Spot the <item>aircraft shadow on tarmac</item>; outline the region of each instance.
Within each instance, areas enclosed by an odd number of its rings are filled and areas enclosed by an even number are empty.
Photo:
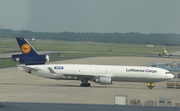
[[[36,86],[51,87],[72,87],[87,88],[113,88],[128,89],[147,89],[147,87],[140,87],[142,86],[136,87],[138,86],[134,87],[133,83],[132,86],[124,87],[126,86],[112,86],[114,85],[109,86],[105,85],[107,86],[103,85],[96,86],[86,87],[81,87],[78,85],[71,85],[67,84],[69,85],[65,84],[45,84],[31,83],[11,83],[13,82],[9,83],[5,82],[7,83],[0,83],[0,84],[5,85],[29,85]]]

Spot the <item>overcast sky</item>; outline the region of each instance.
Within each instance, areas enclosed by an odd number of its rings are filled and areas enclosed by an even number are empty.
[[[37,32],[65,32],[63,31],[72,32],[94,32],[111,33],[115,32],[124,33],[132,32],[147,33],[176,33],[180,34],[180,0],[0,0],[0,28],[6,29],[21,30],[29,30]]]

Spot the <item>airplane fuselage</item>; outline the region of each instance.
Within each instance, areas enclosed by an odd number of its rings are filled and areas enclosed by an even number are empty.
[[[26,71],[29,72],[35,75],[41,76],[46,78],[55,79],[59,80],[60,79],[80,80],[87,77],[89,80],[94,81],[100,77],[104,77],[111,78],[112,81],[125,81],[130,82],[128,81],[135,82],[155,82],[167,80],[173,78],[173,75],[167,72],[169,72],[169,71],[162,69],[153,67],[133,66],[123,66],[103,65],[89,65],[69,64],[53,64],[51,65],[26,65],[26,67],[29,67],[31,71]],[[37,71],[35,70],[31,70],[31,68],[33,69],[37,69]]]

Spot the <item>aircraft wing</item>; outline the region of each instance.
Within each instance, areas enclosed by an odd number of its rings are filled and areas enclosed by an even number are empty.
[[[90,75],[86,74],[62,74],[63,76],[67,78],[71,78],[80,80],[84,78],[87,78],[89,80],[94,80],[99,77],[101,77],[96,74],[88,74]],[[49,72],[53,74],[57,73],[50,67],[48,67]]]
[[[62,74],[66,77],[68,77],[80,79],[86,78],[90,80],[93,80],[99,76],[95,75],[82,75],[68,74]]]

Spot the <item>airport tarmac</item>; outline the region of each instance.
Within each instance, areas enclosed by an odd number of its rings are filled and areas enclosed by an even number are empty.
[[[0,102],[18,102],[53,103],[63,103],[86,104],[114,104],[114,99],[115,95],[124,95],[128,96],[128,100],[133,99],[139,99],[143,100],[147,99],[154,100],[159,100],[160,97],[171,98],[175,101],[180,101],[180,89],[166,89],[166,82],[161,82],[154,84],[157,86],[151,90],[147,88],[145,83],[125,82],[116,82],[111,85],[101,85],[96,83],[90,82],[92,87],[80,87],[80,81],[60,80],[58,81],[40,77],[36,76],[20,71],[19,72],[17,67],[8,68],[0,69]],[[101,64],[106,65],[135,65],[146,66],[155,62],[160,62],[175,61],[180,62],[180,59],[167,58],[133,57],[96,57],[92,58],[88,58],[78,59],[66,60],[49,63],[47,64],[59,64],[63,63],[72,64],[93,64],[97,65]]]

